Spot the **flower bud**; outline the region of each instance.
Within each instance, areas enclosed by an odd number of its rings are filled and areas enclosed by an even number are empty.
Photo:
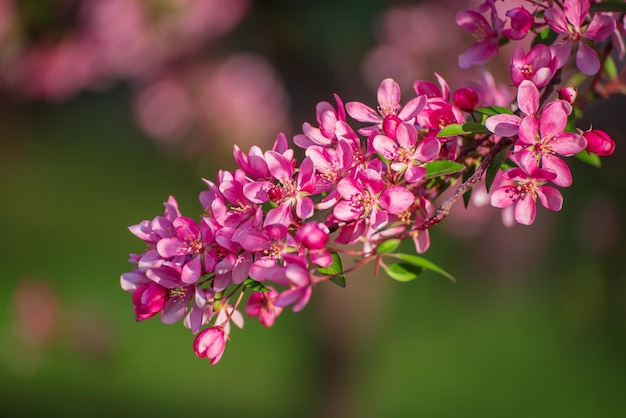
[[[604,131],[595,129],[595,130],[586,131],[583,134],[587,141],[587,145],[586,150],[589,152],[594,153],[600,156],[608,156],[613,154],[615,147],[615,143],[609,135]]]
[[[453,95],[453,100],[455,105],[460,109],[467,112],[472,112],[475,108],[479,100],[478,95],[473,89],[469,88],[460,88],[455,91]]]
[[[577,95],[577,89],[576,89],[572,86],[568,87],[559,88],[557,91],[560,100],[564,100],[571,104],[573,104],[576,99]]]
[[[395,140],[396,136],[396,131],[398,126],[402,123],[402,119],[395,115],[392,114],[385,116],[382,125],[383,131],[386,136]]]
[[[329,230],[323,223],[315,222],[308,222],[301,227],[297,232],[295,236],[296,241],[302,244],[309,250],[319,250],[325,248],[329,238]]]
[[[193,349],[197,356],[201,358],[205,357],[209,359],[211,365],[216,364],[221,358],[225,349],[226,337],[222,327],[211,327],[200,332],[193,342]]]
[[[168,294],[168,290],[161,286],[155,283],[151,283],[137,288],[133,294],[133,303],[135,307],[136,320],[139,321],[153,317],[162,310]]]

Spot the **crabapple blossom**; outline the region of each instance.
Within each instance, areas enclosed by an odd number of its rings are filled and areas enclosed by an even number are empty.
[[[615,21],[612,17],[607,15],[595,14],[589,23],[585,23],[590,9],[589,0],[565,0],[563,8],[553,7],[546,10],[544,14],[546,23],[556,32],[560,35],[559,39],[552,45],[552,49],[558,60],[558,66],[563,67],[570,55],[573,45],[577,45],[576,64],[579,70],[587,75],[592,75],[598,72],[601,65],[596,51],[583,40],[598,42],[602,41],[609,37],[615,29]]]
[[[534,222],[536,215],[536,202],[538,198],[543,206],[553,211],[557,211],[561,209],[563,201],[562,196],[557,189],[545,184],[557,178],[554,172],[544,169],[538,168],[535,160],[529,160],[529,165],[525,167],[517,167],[509,169],[501,175],[501,181],[495,185],[491,194],[491,205],[502,209],[515,204],[515,221],[528,226]]]

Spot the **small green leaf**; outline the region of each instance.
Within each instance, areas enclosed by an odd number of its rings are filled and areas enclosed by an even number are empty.
[[[401,242],[401,240],[397,239],[390,239],[388,240],[383,242],[379,244],[376,248],[376,252],[381,255],[389,253],[394,251],[397,249]]]
[[[607,1],[600,3],[595,3],[590,6],[590,13],[607,12],[626,12],[626,4],[622,1]]]
[[[555,42],[558,37],[557,33],[548,27],[543,30],[537,34],[533,40],[531,45],[534,46],[538,44],[543,44],[547,46],[551,45]]]
[[[499,152],[493,159],[487,170],[486,175],[485,182],[487,193],[489,191],[498,172],[502,165],[505,160],[509,150],[509,147],[506,147]]]
[[[450,274],[432,262],[422,257],[415,255],[409,254],[405,254],[404,253],[391,255],[394,257],[418,267],[433,271],[442,275],[452,281],[456,283],[456,279]]]
[[[588,151],[583,150],[576,154],[575,153],[575,157],[584,162],[592,166],[599,168],[601,167],[601,161],[600,157],[596,154],[587,152]]]
[[[467,122],[462,124],[451,124],[444,127],[437,135],[437,137],[448,137],[476,133],[490,133],[485,127],[485,126],[477,122]]]
[[[318,267],[318,271],[322,274],[332,276],[329,280],[334,283],[341,287],[345,287],[346,284],[342,261],[338,253],[334,251],[330,253],[333,259],[333,263],[328,267]]]
[[[244,287],[251,289],[255,291],[268,292],[271,290],[268,288],[260,282],[256,281],[251,278],[247,278],[243,283]]]
[[[498,106],[490,106],[486,107],[482,107],[478,109],[476,109],[476,112],[478,112],[487,116],[492,116],[500,114],[513,114],[513,112],[509,109],[504,107]]]
[[[610,79],[617,79],[618,75],[618,72],[617,67],[613,58],[610,55],[605,59],[604,64],[604,68],[605,72]]]
[[[411,281],[417,278],[424,270],[423,268],[409,263],[397,263],[399,264],[383,265],[384,271],[393,279],[402,282],[406,282]]]
[[[445,175],[454,174],[459,172],[465,168],[465,165],[453,161],[445,160],[440,160],[438,161],[434,161],[424,164],[426,171],[425,179],[433,178]]]

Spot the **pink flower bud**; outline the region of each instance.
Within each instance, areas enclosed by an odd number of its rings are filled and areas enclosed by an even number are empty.
[[[404,121],[397,116],[393,114],[385,116],[383,121],[382,126],[384,133],[387,137],[394,139],[396,138],[396,133],[397,127]]]
[[[153,317],[162,310],[168,295],[168,290],[161,286],[155,283],[151,283],[137,288],[133,295],[133,303],[135,306],[136,321],[140,321]]]
[[[568,87],[564,87],[557,90],[559,98],[559,99],[564,100],[571,104],[573,104],[576,99],[577,95],[577,89],[572,86]]]
[[[226,336],[222,327],[211,327],[200,332],[193,342],[193,348],[197,356],[201,358],[205,357],[209,359],[211,365],[216,364],[221,358],[225,348]]]
[[[479,100],[478,95],[473,89],[469,88],[460,88],[455,91],[453,95],[453,100],[455,105],[460,109],[467,112],[472,112],[475,108]]]
[[[608,156],[613,154],[615,147],[615,143],[609,135],[604,131],[595,129],[595,130],[586,131],[583,134],[587,141],[587,145],[586,150],[589,152],[594,153],[600,156]]]
[[[301,227],[297,232],[295,236],[296,241],[300,243],[310,250],[319,250],[325,248],[329,238],[328,236],[329,232],[328,228],[323,223],[315,222],[308,222]]]

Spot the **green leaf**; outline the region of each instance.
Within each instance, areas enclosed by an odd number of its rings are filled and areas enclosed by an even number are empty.
[[[475,173],[476,169],[476,165],[473,165],[467,168],[469,169],[465,171],[462,176],[462,181],[465,182]],[[469,205],[471,198],[473,188],[470,188],[470,189],[462,195],[465,209],[467,209]]]
[[[509,109],[504,107],[498,106],[490,106],[486,107],[482,107],[478,109],[476,109],[476,112],[478,112],[487,116],[492,116],[500,114],[513,114],[513,112]]]
[[[604,64],[604,69],[606,73],[609,78],[614,80],[618,78],[618,71],[614,60],[610,55],[605,59]]]
[[[601,161],[600,157],[596,154],[587,152],[588,151],[583,150],[576,154],[575,153],[575,157],[584,162],[592,166],[599,168],[601,167]]]
[[[498,172],[502,165],[505,160],[509,150],[509,147],[506,147],[499,152],[493,159],[487,170],[486,175],[485,182],[487,193],[489,191]]]
[[[383,265],[385,272],[393,279],[402,282],[406,282],[411,281],[417,278],[424,270],[424,268],[408,263],[397,263],[399,264]]]
[[[334,251],[330,253],[333,259],[333,263],[328,267],[318,267],[318,271],[322,274],[332,276],[329,280],[334,283],[341,287],[345,287],[346,284],[342,261],[338,253]]]
[[[462,124],[451,124],[444,127],[437,135],[437,137],[448,137],[476,133],[490,133],[485,127],[485,126],[477,122],[467,122]]]
[[[426,171],[425,179],[433,178],[445,175],[454,174],[459,172],[465,168],[465,165],[453,161],[445,160],[440,160],[438,161],[434,161],[424,164]]]
[[[543,30],[537,34],[533,40],[531,45],[534,46],[538,44],[543,44],[549,46],[553,44],[556,40],[558,38],[558,34],[554,31],[548,27]]]
[[[605,12],[626,12],[626,3],[622,1],[607,1],[600,3],[595,3],[590,6],[590,13]]]
[[[260,282],[256,281],[251,278],[247,278],[243,283],[244,287],[251,289],[255,291],[268,292],[271,290],[268,288]]]
[[[388,240],[383,242],[379,244],[376,248],[376,252],[381,255],[389,253],[394,251],[397,249],[401,242],[401,240],[397,239],[390,239]]]
[[[456,279],[450,274],[432,262],[422,257],[416,255],[399,253],[401,254],[393,254],[392,256],[412,265],[426,269],[440,274],[452,281],[456,283]]]

